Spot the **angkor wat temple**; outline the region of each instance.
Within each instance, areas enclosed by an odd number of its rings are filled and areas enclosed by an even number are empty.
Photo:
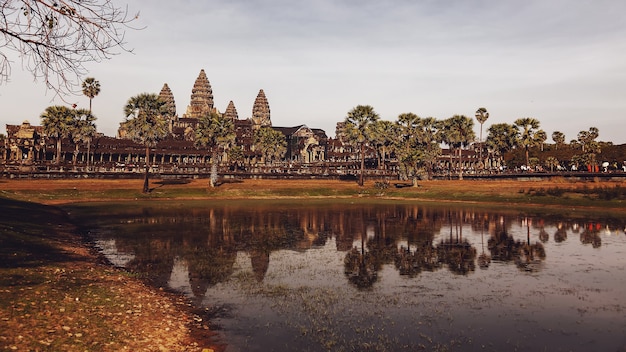
[[[177,116],[175,97],[166,82],[163,86],[159,95],[166,104],[168,112],[166,116],[169,126],[169,135],[150,151],[150,160],[155,172],[189,172],[201,174],[210,161],[211,152],[205,148],[199,148],[194,145],[195,128],[200,117],[212,112],[218,113],[233,120],[236,134],[235,144],[243,150],[243,159],[233,163],[229,161],[226,152],[219,156],[222,169],[226,172],[235,170],[239,172],[261,173],[306,172],[328,173],[328,169],[341,164],[353,164],[358,156],[340,139],[329,138],[324,130],[301,125],[286,127],[273,126],[271,121],[270,106],[264,91],[260,89],[254,103],[250,118],[240,119],[232,99],[223,113],[215,106],[212,88],[204,70],[201,70],[192,88],[190,103],[182,117]],[[85,143],[75,144],[68,138],[62,138],[61,159],[61,168],[76,170],[82,168],[102,172],[139,171],[144,164],[145,148],[129,139],[124,127],[125,122],[121,122],[116,138],[100,134],[92,140],[89,146]],[[26,120],[22,125],[6,125],[7,134],[0,156],[0,160],[6,167],[12,165],[25,169],[29,167],[49,171],[55,169],[56,139],[45,135],[42,126],[33,126]],[[272,165],[260,164],[260,154],[254,150],[253,141],[254,130],[260,127],[269,127],[283,134],[288,148],[282,160]],[[375,151],[371,150],[368,158],[376,159]],[[341,123],[338,123],[337,135],[341,136]],[[314,166],[322,169],[313,170]]]

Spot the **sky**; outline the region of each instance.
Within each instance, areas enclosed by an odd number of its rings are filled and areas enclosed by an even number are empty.
[[[485,107],[491,115],[483,127],[483,137],[491,123],[513,123],[517,118],[530,117],[538,119],[550,142],[553,131],[564,132],[567,141],[576,139],[577,133],[596,126],[600,133],[598,140],[626,144],[626,16],[626,1],[606,0],[489,0],[321,0],[309,1],[287,0],[181,0],[112,0],[140,17],[126,33],[127,46],[133,53],[121,51],[109,60],[87,65],[89,72],[85,77],[94,77],[101,83],[101,92],[92,102],[98,130],[106,135],[115,136],[119,123],[124,121],[123,107],[129,98],[141,93],[158,93],[166,82],[174,94],[179,117],[184,114],[189,103],[193,84],[201,69],[205,70],[213,90],[215,105],[222,113],[232,99],[241,119],[251,117],[254,100],[262,88],[270,104],[272,125],[286,127],[301,125],[324,129],[329,136],[334,136],[337,122],[343,121],[348,111],[358,105],[371,105],[383,120],[395,121],[400,113],[412,112],[422,117],[447,118],[457,114],[473,117],[478,107]],[[41,113],[50,105],[74,103],[87,109],[90,100],[82,95],[65,97],[65,103],[23,69],[17,58],[13,64],[10,82],[0,85],[0,124],[21,124],[25,119],[38,126]],[[477,138],[481,126],[474,119]]]

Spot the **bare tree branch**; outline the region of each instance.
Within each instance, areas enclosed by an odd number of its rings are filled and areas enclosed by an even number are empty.
[[[98,62],[108,59],[122,51],[133,52],[125,46],[125,30],[129,28],[131,23],[137,19],[139,14],[129,17],[127,7],[123,8],[117,7],[112,0],[0,0],[0,84],[8,82],[11,74],[11,63],[9,51],[17,52],[23,67],[34,75],[35,80],[42,79],[48,88],[60,95],[80,93],[79,86],[86,71],[85,64],[89,62]]]

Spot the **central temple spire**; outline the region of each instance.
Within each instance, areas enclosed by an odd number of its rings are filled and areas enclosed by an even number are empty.
[[[264,92],[261,88],[254,103],[253,108],[252,116],[252,120],[256,126],[272,126],[270,115],[270,107]]]
[[[204,69],[201,69],[192,89],[191,100],[184,117],[189,118],[198,118],[207,115],[214,110],[214,105],[212,89]]]

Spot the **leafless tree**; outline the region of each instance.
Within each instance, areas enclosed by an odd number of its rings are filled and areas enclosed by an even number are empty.
[[[139,15],[129,16],[127,7],[119,7],[111,0],[0,0],[0,84],[8,82],[11,76],[12,52],[19,57],[23,68],[33,74],[35,80],[42,79],[46,86],[57,94],[80,93],[79,86],[82,77],[87,71],[84,65],[89,62],[100,62],[124,51],[128,52],[133,51],[125,47],[125,31]]]

